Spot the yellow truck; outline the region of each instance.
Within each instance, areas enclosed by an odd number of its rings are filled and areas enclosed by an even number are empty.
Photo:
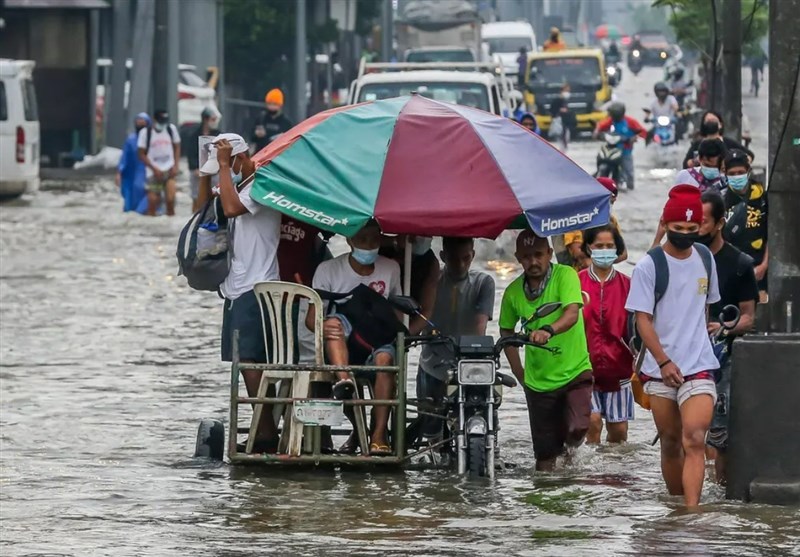
[[[526,87],[525,100],[529,111],[535,113],[540,128],[545,131],[550,127],[551,118],[551,102],[560,95],[564,84],[570,84],[570,95],[567,101],[570,110],[575,117],[578,131],[592,131],[597,123],[607,116],[603,106],[611,100],[611,89],[607,80],[603,52],[598,49],[585,48],[550,52],[537,52],[529,55],[525,79]]]

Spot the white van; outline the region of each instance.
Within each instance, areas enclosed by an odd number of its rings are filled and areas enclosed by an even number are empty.
[[[32,77],[35,62],[18,60],[0,59],[0,199],[12,198],[39,189],[40,128],[36,98]]]
[[[514,76],[518,74],[518,65],[517,60],[520,48],[524,47],[528,53],[536,52],[537,48],[536,36],[530,23],[526,21],[502,21],[482,24],[482,39],[488,46],[490,56],[494,59],[499,58],[503,65],[507,75]]]

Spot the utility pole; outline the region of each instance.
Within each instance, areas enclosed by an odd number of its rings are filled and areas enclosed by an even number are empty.
[[[130,23],[130,3],[126,0],[115,0],[113,7],[113,35],[112,60],[110,86],[105,93],[104,117],[105,125],[105,143],[110,146],[121,148],[125,140],[125,133],[131,119],[125,108],[125,102],[126,62],[129,55]]]
[[[155,22],[155,0],[137,0],[133,38],[131,81],[128,108],[128,114],[135,114],[143,111],[150,112],[150,94],[151,90],[153,50]]]
[[[722,0],[721,5],[722,10],[719,18],[721,25],[719,29],[721,37],[721,66],[716,67],[721,73],[719,83],[720,87],[719,94],[721,112],[725,123],[725,135],[740,141],[741,137],[741,69],[742,41],[741,0]]]
[[[758,503],[800,505],[800,440],[796,425],[797,406],[796,393],[800,391],[800,376],[797,372],[800,359],[800,229],[797,219],[800,209],[800,93],[798,86],[800,62],[800,0],[775,0],[769,4],[770,34],[769,51],[769,211],[769,334],[746,335],[734,343],[731,378],[727,497],[754,501]]]
[[[296,11],[295,52],[295,122],[299,122],[303,120],[307,117],[306,94],[307,70],[307,49],[306,26],[306,0],[295,0]]]
[[[800,0],[780,0],[770,2],[769,75],[769,166],[768,171],[770,203],[769,234],[769,286],[771,330],[785,332],[787,323],[787,304],[792,304],[792,331],[800,331],[800,227],[796,218],[800,213],[800,129],[800,88],[797,83],[800,64]]]
[[[169,113],[171,122],[177,126],[178,120],[177,106],[178,66],[179,60],[178,56],[180,41],[179,3],[171,0],[156,0],[156,11],[153,62],[153,110],[166,109]]]
[[[393,47],[393,17],[392,0],[382,0],[381,29],[381,58],[383,62],[390,62],[392,57]]]

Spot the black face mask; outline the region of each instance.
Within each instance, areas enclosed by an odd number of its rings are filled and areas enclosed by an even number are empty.
[[[719,123],[713,121],[711,122],[704,122],[701,124],[700,133],[702,136],[706,136],[715,135],[719,132]]]
[[[697,235],[697,242],[702,244],[708,247],[712,244],[716,237],[716,234],[705,234],[701,235]]]
[[[685,233],[675,232],[671,230],[667,230],[667,239],[675,248],[682,251],[691,248],[693,244],[699,241],[700,236],[696,233]]]
[[[278,114],[278,110],[272,109],[266,109],[266,111],[270,116],[274,116]]]
[[[552,34],[550,37],[551,41],[554,42],[558,42],[558,40],[559,36],[556,34]]]

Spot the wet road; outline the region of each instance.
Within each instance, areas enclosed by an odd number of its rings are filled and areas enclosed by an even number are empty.
[[[188,211],[184,202],[179,218],[149,220],[119,213],[120,201],[110,179],[86,183],[49,182],[41,193],[0,208],[0,553],[4,555],[172,555],[215,556],[261,554],[292,555],[614,555],[799,555],[800,515],[794,510],[726,502],[720,488],[706,484],[703,509],[693,514],[681,511],[680,500],[666,496],[660,476],[650,414],[639,409],[628,446],[579,449],[573,461],[553,475],[534,475],[524,398],[519,391],[508,392],[501,413],[501,446],[506,459],[517,465],[491,482],[466,482],[444,472],[405,472],[301,471],[242,469],[192,460],[197,422],[204,417],[227,418],[228,371],[218,360],[221,302],[213,295],[194,292],[175,277],[174,243]],[[672,172],[657,168],[637,153],[638,190],[621,196],[616,208],[634,261],[647,248]],[[657,79],[657,70],[647,70],[634,80],[627,75],[619,94],[635,108],[646,103],[634,95]],[[568,153],[592,171],[596,145],[582,142]],[[499,267],[498,284],[503,287],[514,275]]]

